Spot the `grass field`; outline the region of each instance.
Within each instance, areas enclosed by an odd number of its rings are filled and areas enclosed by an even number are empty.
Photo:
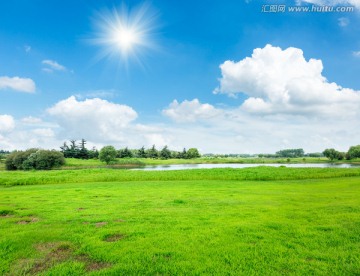
[[[0,192],[0,274],[11,275],[82,275],[86,273],[94,275],[247,275],[255,274],[270,275],[288,274],[307,275],[360,275],[360,169],[299,169],[262,167],[245,169],[224,169],[154,172],[149,172],[103,169],[38,172],[0,172]]]

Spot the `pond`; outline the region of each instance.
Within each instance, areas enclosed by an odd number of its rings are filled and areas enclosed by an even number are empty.
[[[262,163],[256,164],[237,164],[231,163],[233,164],[182,164],[170,165],[166,165],[144,166],[146,167],[131,169],[134,170],[157,171],[174,170],[200,169],[224,168],[245,168],[262,166],[266,166],[277,167],[284,166],[292,168],[351,168],[360,167],[360,164],[342,164],[320,163],[312,163],[290,164],[281,164],[277,163],[267,164]]]

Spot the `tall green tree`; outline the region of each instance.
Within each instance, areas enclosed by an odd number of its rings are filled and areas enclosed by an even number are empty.
[[[155,145],[153,145],[152,148],[147,150],[146,154],[148,158],[158,158],[159,155],[157,149],[156,150]]]
[[[78,158],[83,159],[89,159],[89,154],[88,150],[85,145],[86,145],[86,141],[85,139],[81,139],[80,146],[77,154]]]
[[[120,158],[132,158],[133,156],[132,150],[131,152],[128,148],[128,147],[125,148],[118,151],[118,155],[116,155]]]
[[[146,158],[147,157],[144,146],[142,147],[138,150],[137,156],[140,158]]]
[[[332,161],[336,159],[336,160],[340,160],[344,159],[345,155],[345,154],[336,150],[332,148],[328,149],[326,149],[323,151],[323,155]]]
[[[350,159],[360,158],[360,145],[356,145],[358,146],[351,146],[348,151],[347,154],[347,155],[349,158]]]
[[[116,160],[117,153],[116,149],[112,146],[109,145],[102,148],[99,153],[99,160],[108,164],[111,162]]]
[[[162,150],[160,151],[159,155],[161,159],[170,159],[171,157],[171,152],[168,148],[167,146],[164,146]]]
[[[187,151],[186,156],[187,154],[187,158],[192,159],[201,157],[200,156],[200,154],[197,148],[191,148]]]

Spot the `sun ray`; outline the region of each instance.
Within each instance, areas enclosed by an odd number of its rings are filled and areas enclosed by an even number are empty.
[[[96,31],[92,37],[88,40],[90,43],[100,47],[100,50],[96,57],[97,62],[101,59],[107,58],[112,60],[116,60],[120,63],[127,65],[130,58],[143,65],[140,56],[146,50],[156,48],[153,38],[153,33],[156,27],[155,21],[156,17],[156,13],[151,8],[149,4],[146,3],[136,8],[130,9],[124,4],[119,9],[113,8],[112,10],[106,9],[96,13],[93,19]]]

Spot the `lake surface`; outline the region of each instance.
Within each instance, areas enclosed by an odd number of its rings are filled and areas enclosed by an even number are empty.
[[[284,166],[292,168],[351,168],[360,167],[360,165],[348,164],[341,164],[319,163],[312,163],[290,164],[280,164],[276,163],[270,164],[258,163],[260,164],[184,164],[168,165],[164,165],[146,166],[142,168],[137,168],[132,170],[158,171],[173,170],[201,169],[224,168],[245,168],[262,166],[266,166],[277,167]]]

